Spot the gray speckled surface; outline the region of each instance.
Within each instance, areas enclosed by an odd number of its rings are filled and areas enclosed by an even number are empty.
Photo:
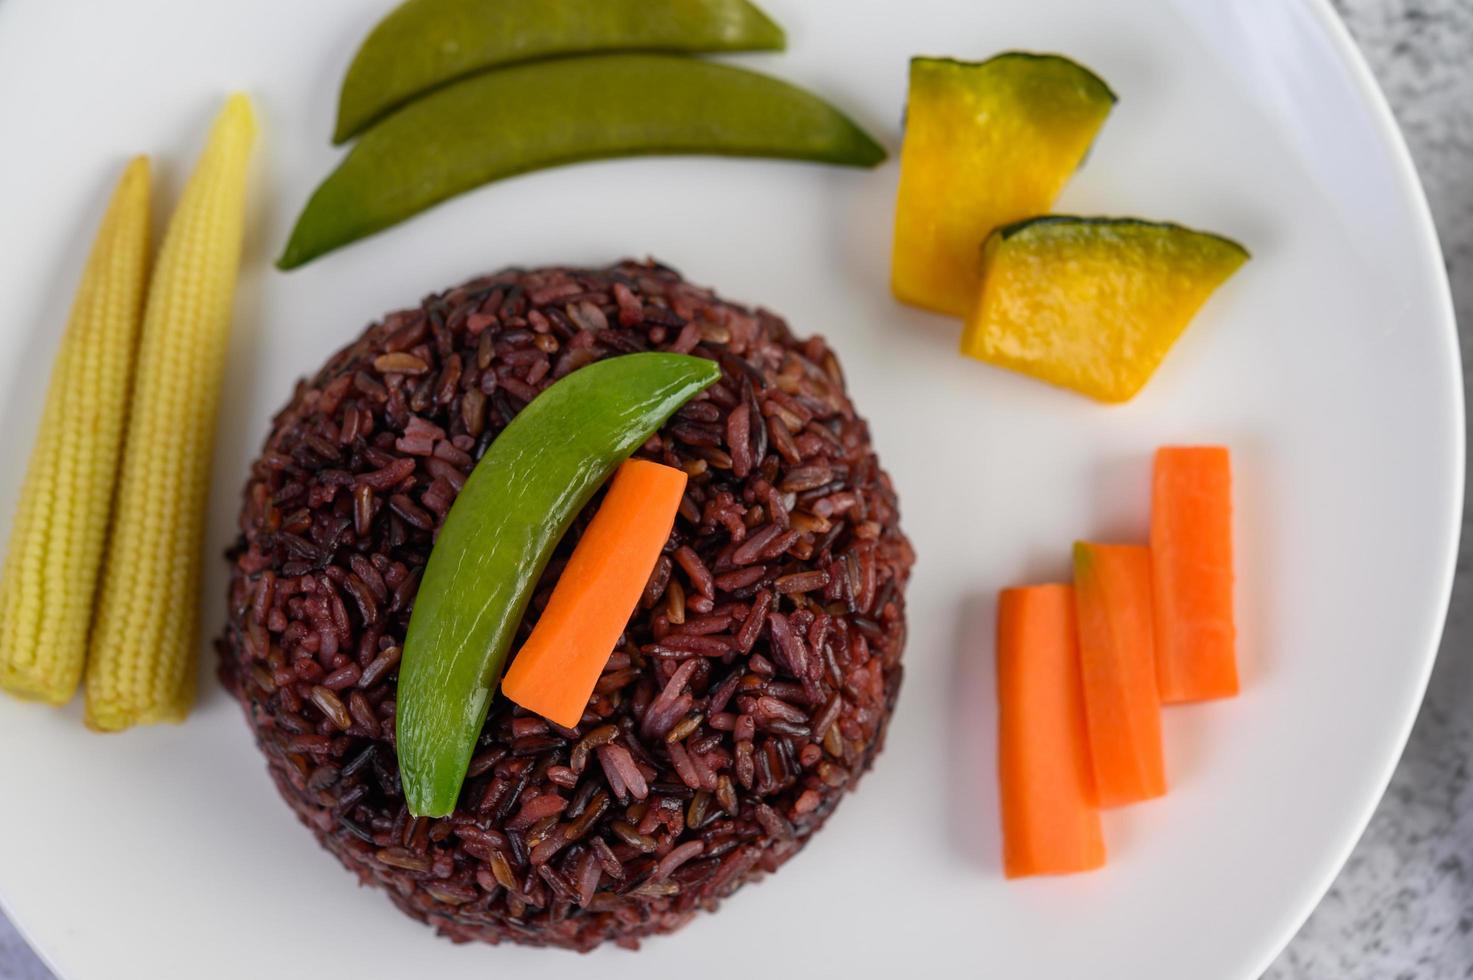
[[[1365,835],[1324,901],[1262,980],[1450,980],[1473,977],[1473,645],[1473,534],[1465,515],[1462,555],[1443,650],[1421,715],[1387,795]],[[1473,0],[1335,0],[1388,95],[1416,158],[1442,237],[1462,328],[1465,374],[1473,351],[1473,196]],[[51,980],[51,975],[0,916],[0,977],[4,980]]]
[[[8,980],[51,980],[51,975],[4,919],[0,917],[0,976]]]

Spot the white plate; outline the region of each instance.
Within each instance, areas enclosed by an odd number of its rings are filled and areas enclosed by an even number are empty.
[[[1011,47],[1065,51],[1097,69],[1122,97],[1089,162],[1065,192],[1060,210],[1169,218],[1231,234],[1256,257],[1212,302],[1137,401],[1114,410],[957,356],[955,324],[896,306],[885,289],[895,162],[870,173],[773,162],[647,159],[575,167],[504,182],[287,276],[269,268],[302,201],[337,157],[327,144],[336,87],[353,48],[389,3],[337,0],[200,3],[195,0],[6,0],[0,10],[0,336],[5,342],[0,506],[8,513],[39,409],[45,371],[98,211],[127,154],[153,152],[162,174],[161,216],[225,91],[242,86],[256,95],[266,130],[216,463],[208,549],[216,556],[230,537],[245,466],[292,383],[380,312],[504,263],[594,263],[651,253],[737,299],[761,302],[835,341],[901,498],[917,551],[906,681],[885,754],[823,834],[783,872],[637,955],[452,947],[353,882],[277,800],[237,707],[210,682],[190,723],[105,739],[82,731],[78,713],[0,702],[0,889],[16,921],[65,980],[310,977],[468,978],[550,968],[559,977],[810,975],[891,976],[898,965],[929,976],[1254,978],[1321,896],[1381,794],[1419,702],[1444,617],[1456,545],[1464,450],[1456,343],[1444,272],[1421,192],[1388,112],[1330,7],[1318,0],[997,0],[886,4],[876,0],[769,0],[792,40],[789,53],[740,59],[824,91],[896,149],[909,54],[981,57]],[[1149,452],[1160,443],[1222,440],[1235,449],[1244,695],[1233,702],[1167,710],[1170,796],[1106,817],[1111,863],[1101,874],[1009,884],[1001,879],[993,766],[992,599],[1001,585],[1063,575],[1073,538],[1140,538],[1146,519]],[[224,562],[210,561],[206,618],[211,633],[221,623]]]

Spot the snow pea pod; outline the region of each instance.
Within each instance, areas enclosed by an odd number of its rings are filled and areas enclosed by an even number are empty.
[[[414,816],[446,816],[453,810],[511,644],[533,590],[557,544],[575,518],[613,471],[681,406],[720,377],[720,368],[710,360],[681,354],[640,353],[599,361],[576,371],[547,388],[507,425],[473,470],[445,518],[423,573],[404,643],[397,692],[397,748],[404,795]]]
[[[704,154],[790,158],[866,167],[882,162],[886,152],[841,112],[817,97],[781,80],[731,66],[675,55],[611,54],[535,62],[501,69],[452,84],[406,106],[367,132],[316,190],[299,217],[278,266],[285,270],[397,223],[437,203],[491,181],[560,164],[613,157],[658,154]]]
[[[341,88],[334,142],[343,143],[395,109],[436,88],[479,71],[542,58],[611,50],[694,52],[783,49],[785,41],[782,29],[746,0],[528,0],[407,0],[379,22],[356,53]]]

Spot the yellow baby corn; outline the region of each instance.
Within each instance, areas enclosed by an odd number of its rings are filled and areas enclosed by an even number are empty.
[[[149,236],[150,176],[148,159],[140,156],[128,165],[104,216],[78,290],[53,368],[36,444],[24,480],[0,582],[0,687],[26,698],[62,704],[73,695],[83,672],[98,574],[101,567],[120,455],[147,276]]]
[[[243,233],[246,171],[256,129],[253,110],[246,96],[234,95],[222,110],[167,229],[148,294],[115,513],[86,674],[87,723],[98,730],[121,730],[136,724],[182,720],[192,703],[196,671],[201,554],[209,467]]]

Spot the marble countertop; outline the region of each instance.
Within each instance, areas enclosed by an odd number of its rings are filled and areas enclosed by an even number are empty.
[[[1420,716],[1400,766],[1368,830],[1324,901],[1262,980],[1450,980],[1473,977],[1473,645],[1473,530],[1465,513],[1462,551],[1443,649]],[[1473,0],[1336,0],[1336,5],[1363,48],[1402,125],[1419,168],[1441,234],[1460,322],[1465,375],[1473,352]],[[0,916],[0,980],[53,980],[4,918]]]

